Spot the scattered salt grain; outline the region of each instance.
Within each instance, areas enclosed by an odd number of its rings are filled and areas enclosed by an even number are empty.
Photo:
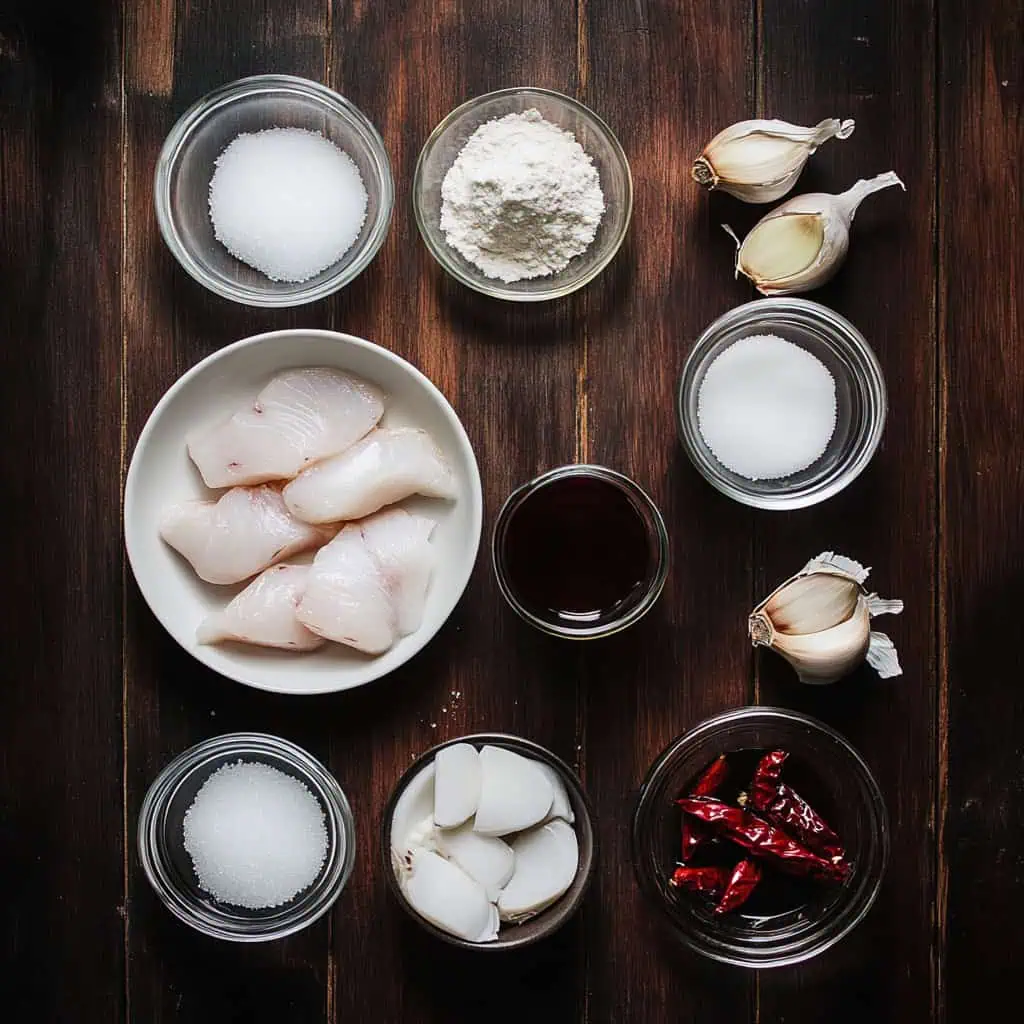
[[[275,128],[237,136],[217,158],[209,190],[209,208],[215,236],[234,256],[276,281],[299,282],[306,281],[337,262],[353,245],[366,218],[368,197],[360,172],[350,156],[317,132],[294,128]]]
[[[716,458],[728,469],[750,480],[785,478],[810,466],[825,452],[835,430],[837,409],[835,380],[821,360],[799,346],[773,335],[753,335],[734,342],[710,363],[698,393],[698,425],[703,439]]]
[[[326,857],[327,839],[324,816],[318,801],[302,782],[268,764],[239,762],[221,767],[204,782],[184,816],[184,847],[189,854],[201,887],[220,901],[254,910],[279,906],[309,887],[315,880]]]

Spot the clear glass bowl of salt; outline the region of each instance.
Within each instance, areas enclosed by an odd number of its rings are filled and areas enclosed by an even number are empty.
[[[178,755],[155,779],[144,798],[138,821],[138,850],[144,873],[161,901],[179,920],[208,936],[238,942],[256,942],[282,938],[305,928],[325,914],[342,891],[352,871],[355,854],[355,827],[348,801],[334,777],[312,755],[282,738],[256,733],[234,733],[208,739]]]
[[[317,82],[286,75],[259,75],[235,81],[206,95],[181,116],[165,140],[155,171],[154,202],[161,234],[176,259],[195,280],[222,297],[251,306],[291,307],[322,299],[347,285],[369,265],[386,238],[394,201],[394,186],[389,158],[381,136],[366,116],[348,100]],[[216,233],[211,215],[211,184],[219,157],[242,136],[247,145],[230,164],[229,192],[236,201],[221,203],[221,222]],[[232,253],[248,249],[270,254],[271,266],[298,267],[297,280],[275,279]],[[341,186],[355,191],[338,209]],[[218,238],[243,242],[231,251]],[[365,190],[365,215],[359,224],[361,193]],[[310,148],[318,141],[327,156]],[[331,262],[316,259],[325,249]],[[351,164],[361,180],[352,182]]]
[[[860,332],[842,316],[816,302],[787,297],[759,299],[732,309],[712,323],[696,341],[684,365],[677,398],[677,415],[681,441],[696,469],[719,491],[744,505],[771,510],[793,509],[815,505],[839,493],[865,469],[881,442],[887,411],[886,387],[878,359]]]

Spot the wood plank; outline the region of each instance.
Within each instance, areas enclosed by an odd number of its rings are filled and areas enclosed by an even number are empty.
[[[416,158],[431,129],[453,108],[471,97],[505,86],[531,84],[572,93],[575,87],[576,27],[572,6],[556,0],[504,0],[488,5],[485,17],[476,3],[415,1],[402,5],[333,5],[331,84],[365,111],[385,136],[397,183],[397,199],[389,239],[372,267],[351,287],[329,302],[333,324],[386,345],[417,364],[447,395],[466,426],[481,468],[485,506],[484,535],[476,573],[451,621],[425,651],[394,676],[361,692],[326,702],[332,718],[331,768],[357,798],[355,810],[360,843],[349,908],[340,905],[334,916],[334,1013],[338,1020],[358,1019],[370,1005],[382,1020],[451,1022],[485,1014],[490,1021],[520,1021],[542,1007],[552,1020],[578,1019],[582,1000],[582,948],[578,926],[572,925],[534,950],[509,958],[455,956],[408,921],[386,891],[378,850],[379,817],[388,793],[412,758],[436,742],[474,731],[497,730],[520,734],[547,746],[571,762],[576,758],[576,680],[569,652],[520,623],[499,596],[490,566],[489,541],[494,517],[508,492],[543,469],[572,460],[575,449],[576,370],[581,349],[567,302],[529,308],[485,299],[445,276],[420,241],[412,216],[410,192]],[[373,948],[373,965],[353,984],[350,967]]]
[[[884,683],[866,669],[832,687],[803,687],[782,660],[767,652],[758,659],[760,701],[800,708],[834,725],[861,751],[879,781],[891,818],[892,851],[886,883],[871,915],[843,943],[803,967],[760,975],[760,1015],[763,1020],[811,1021],[932,1020],[935,974],[935,817],[936,723],[934,626],[937,600],[933,572],[936,523],[934,269],[933,11],[925,1],[807,4],[795,1],[764,5],[760,62],[764,114],[810,125],[827,116],[855,117],[858,129],[848,142],[830,142],[813,158],[796,191],[841,191],[855,180],[895,168],[907,185],[906,195],[892,189],[868,200],[857,215],[847,264],[829,287],[808,295],[847,316],[863,333],[880,358],[889,390],[890,408],[885,437],[871,468],[841,496],[806,512],[757,516],[757,575],[760,598],[822,549],[838,550],[873,566],[872,588],[907,601],[904,616],[879,623],[897,644],[906,675]]]
[[[1020,385],[1024,328],[1024,261],[1020,241],[1024,228],[1022,153],[1024,149],[1024,62],[1020,45],[1024,27],[1021,5],[1008,0],[986,0],[972,4],[939,3],[939,20],[942,27],[940,113],[940,318],[944,409],[943,454],[943,556],[939,571],[944,589],[945,678],[942,696],[948,771],[940,912],[946,931],[945,1019],[963,1021],[977,1013],[979,993],[995,991],[1013,975],[1021,959],[1017,925],[1024,910],[1021,837],[1024,829],[1020,766],[1024,700],[1017,684],[1019,660],[1012,644],[1019,627],[1013,604],[1024,569],[1024,471],[1017,442],[1024,423],[1024,405]]]
[[[5,662],[0,685],[0,888],[5,923],[0,940],[0,1012],[6,1021],[80,1020],[82,1009],[111,1024],[124,1020],[123,868],[121,778],[121,556],[118,519],[120,440],[120,19],[117,4],[40,5],[14,0],[0,12],[0,372],[4,433],[0,454],[8,576],[0,632]]]
[[[316,0],[196,4],[183,0],[155,5],[126,5],[126,308],[125,353],[129,452],[156,400],[184,370],[215,349],[250,334],[285,326],[326,327],[324,305],[293,311],[271,312],[244,308],[208,294],[178,267],[160,238],[152,208],[152,174],[159,149],[174,120],[206,91],[242,76],[273,70],[321,79],[326,64],[326,8]],[[158,902],[132,858],[128,936],[130,1017],[138,1021],[283,1020],[324,1021],[328,1002],[328,927],[325,921],[283,942],[245,948],[206,940],[176,922]],[[135,844],[135,818],[147,785],[175,754],[206,737],[241,729],[265,731],[292,739],[326,761],[329,723],[314,703],[251,691],[214,675],[183,653],[155,621],[130,580],[126,621],[127,769],[128,842]]]
[[[688,349],[706,324],[739,300],[718,224],[719,204],[700,192],[688,176],[692,160],[716,130],[746,115],[753,100],[750,55],[752,28],[749,3],[625,4],[611,0],[590,0],[580,6],[585,22],[583,100],[609,122],[630,157],[637,198],[629,240],[613,265],[579,298],[577,323],[586,336],[586,419],[589,429],[581,457],[627,473],[648,490],[662,511],[671,537],[671,574],[660,602],[644,621],[618,637],[587,645],[581,653],[585,685],[586,782],[596,808],[602,856],[597,887],[583,920],[588,938],[587,1021],[739,1021],[753,1018],[753,979],[683,952],[669,937],[656,910],[643,904],[631,871],[629,837],[633,796],[652,761],[674,737],[713,713],[750,701],[750,654],[740,631],[751,593],[751,514],[716,494],[692,469],[677,439],[674,410],[679,375]]]

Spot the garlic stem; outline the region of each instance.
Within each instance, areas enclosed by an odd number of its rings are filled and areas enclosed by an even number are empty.
[[[834,204],[837,211],[843,218],[848,227],[851,224],[859,206],[868,195],[897,185],[905,192],[906,187],[900,178],[892,170],[868,179],[860,179],[846,191],[833,197]]]

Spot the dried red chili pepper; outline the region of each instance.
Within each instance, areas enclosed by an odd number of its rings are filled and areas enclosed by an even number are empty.
[[[676,802],[683,810],[718,834],[729,839],[758,857],[791,874],[843,881],[850,866],[844,862],[836,863],[822,857],[787,835],[783,831],[752,812],[726,804],[721,801],[706,797],[682,798]]]
[[[724,914],[735,910],[747,900],[761,879],[762,875],[762,868],[754,858],[745,858],[738,863],[733,870],[723,893],[714,911],[715,914]]]
[[[669,881],[670,886],[686,889],[691,892],[706,894],[716,899],[722,896],[728,886],[730,878],[730,871],[727,867],[715,866],[692,867],[683,865],[676,868]]]
[[[689,796],[713,796],[724,782],[729,773],[725,755],[721,755],[710,764],[696,781]],[[681,826],[681,860],[685,863],[691,858],[694,852],[708,837],[708,833],[684,815]]]
[[[762,758],[755,771],[751,785],[749,801],[753,808],[771,823],[783,829],[814,852],[834,862],[842,860],[845,855],[845,848],[839,837],[809,803],[787,784],[780,780],[781,770],[788,755],[785,751],[773,751]]]

